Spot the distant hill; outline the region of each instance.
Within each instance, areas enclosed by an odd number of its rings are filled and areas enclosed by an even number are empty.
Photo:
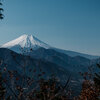
[[[79,56],[71,57],[63,53],[57,52],[57,51],[53,49],[48,49],[40,48],[36,50],[33,50],[30,52],[25,55],[27,55],[31,56],[33,58],[39,59],[43,59],[47,61],[51,62],[63,67],[64,68],[65,68],[70,71],[74,71],[77,72],[81,71],[85,70],[83,71],[87,70],[88,66],[92,65],[91,64],[91,60],[84,57]]]

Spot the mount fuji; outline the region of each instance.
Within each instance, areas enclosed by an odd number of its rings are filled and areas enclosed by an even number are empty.
[[[99,56],[95,56],[86,54],[73,51],[59,49],[51,46],[43,42],[37,38],[31,35],[25,35],[27,34],[23,35],[16,39],[4,44],[4,45],[1,46],[1,48],[7,48],[14,51],[18,53],[22,53],[22,51],[26,51],[30,52],[30,49],[35,50],[40,49],[38,48],[43,48],[47,50],[50,49],[52,49],[58,52],[63,53],[69,56],[73,57],[77,56],[81,56],[89,59],[95,59],[99,58]]]
[[[50,46],[45,43],[41,41],[35,37],[31,35],[25,35],[27,34],[20,36],[20,37],[5,44],[0,47],[5,48],[7,48],[14,51],[18,53],[21,53],[23,49],[24,50],[28,50],[29,52],[30,49],[34,49],[35,50],[41,47],[45,48],[46,49],[50,48]]]

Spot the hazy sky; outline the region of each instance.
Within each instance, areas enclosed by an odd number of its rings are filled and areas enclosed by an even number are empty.
[[[31,34],[35,36],[41,40],[53,46],[64,49],[69,50],[71,50],[85,53],[97,55],[100,55],[100,0],[3,0],[3,7],[5,11],[4,12],[5,17],[4,20],[0,21],[0,45],[9,41],[13,39],[18,37],[23,34]]]

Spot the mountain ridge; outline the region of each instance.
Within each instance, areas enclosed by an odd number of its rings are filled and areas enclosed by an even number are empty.
[[[35,37],[31,35],[27,35],[25,34],[21,36],[9,42],[8,42],[1,46],[3,48],[11,48],[15,46],[20,46],[22,48],[40,48],[38,47],[50,48],[50,46],[45,43],[41,41]]]
[[[49,45],[44,42],[43,42],[37,38],[32,35],[27,35],[25,34],[16,39],[6,43],[0,47],[3,48],[7,48],[14,51],[18,53],[22,53],[22,51],[25,51],[30,52],[30,49],[36,50],[37,49],[43,47],[41,48],[49,49],[53,49],[61,53],[67,54],[68,55],[72,57],[79,56],[80,56],[90,59],[95,59],[99,58],[99,56],[91,55],[77,52],[73,51],[65,50],[53,47]]]

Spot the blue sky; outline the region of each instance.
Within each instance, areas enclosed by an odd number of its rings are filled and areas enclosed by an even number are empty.
[[[9,41],[13,39],[18,37],[23,34],[31,34],[37,37],[41,40],[51,45],[59,48],[81,52],[96,55],[100,55],[100,0],[4,0],[3,3],[4,13],[5,17],[4,20],[0,21],[0,45]]]

